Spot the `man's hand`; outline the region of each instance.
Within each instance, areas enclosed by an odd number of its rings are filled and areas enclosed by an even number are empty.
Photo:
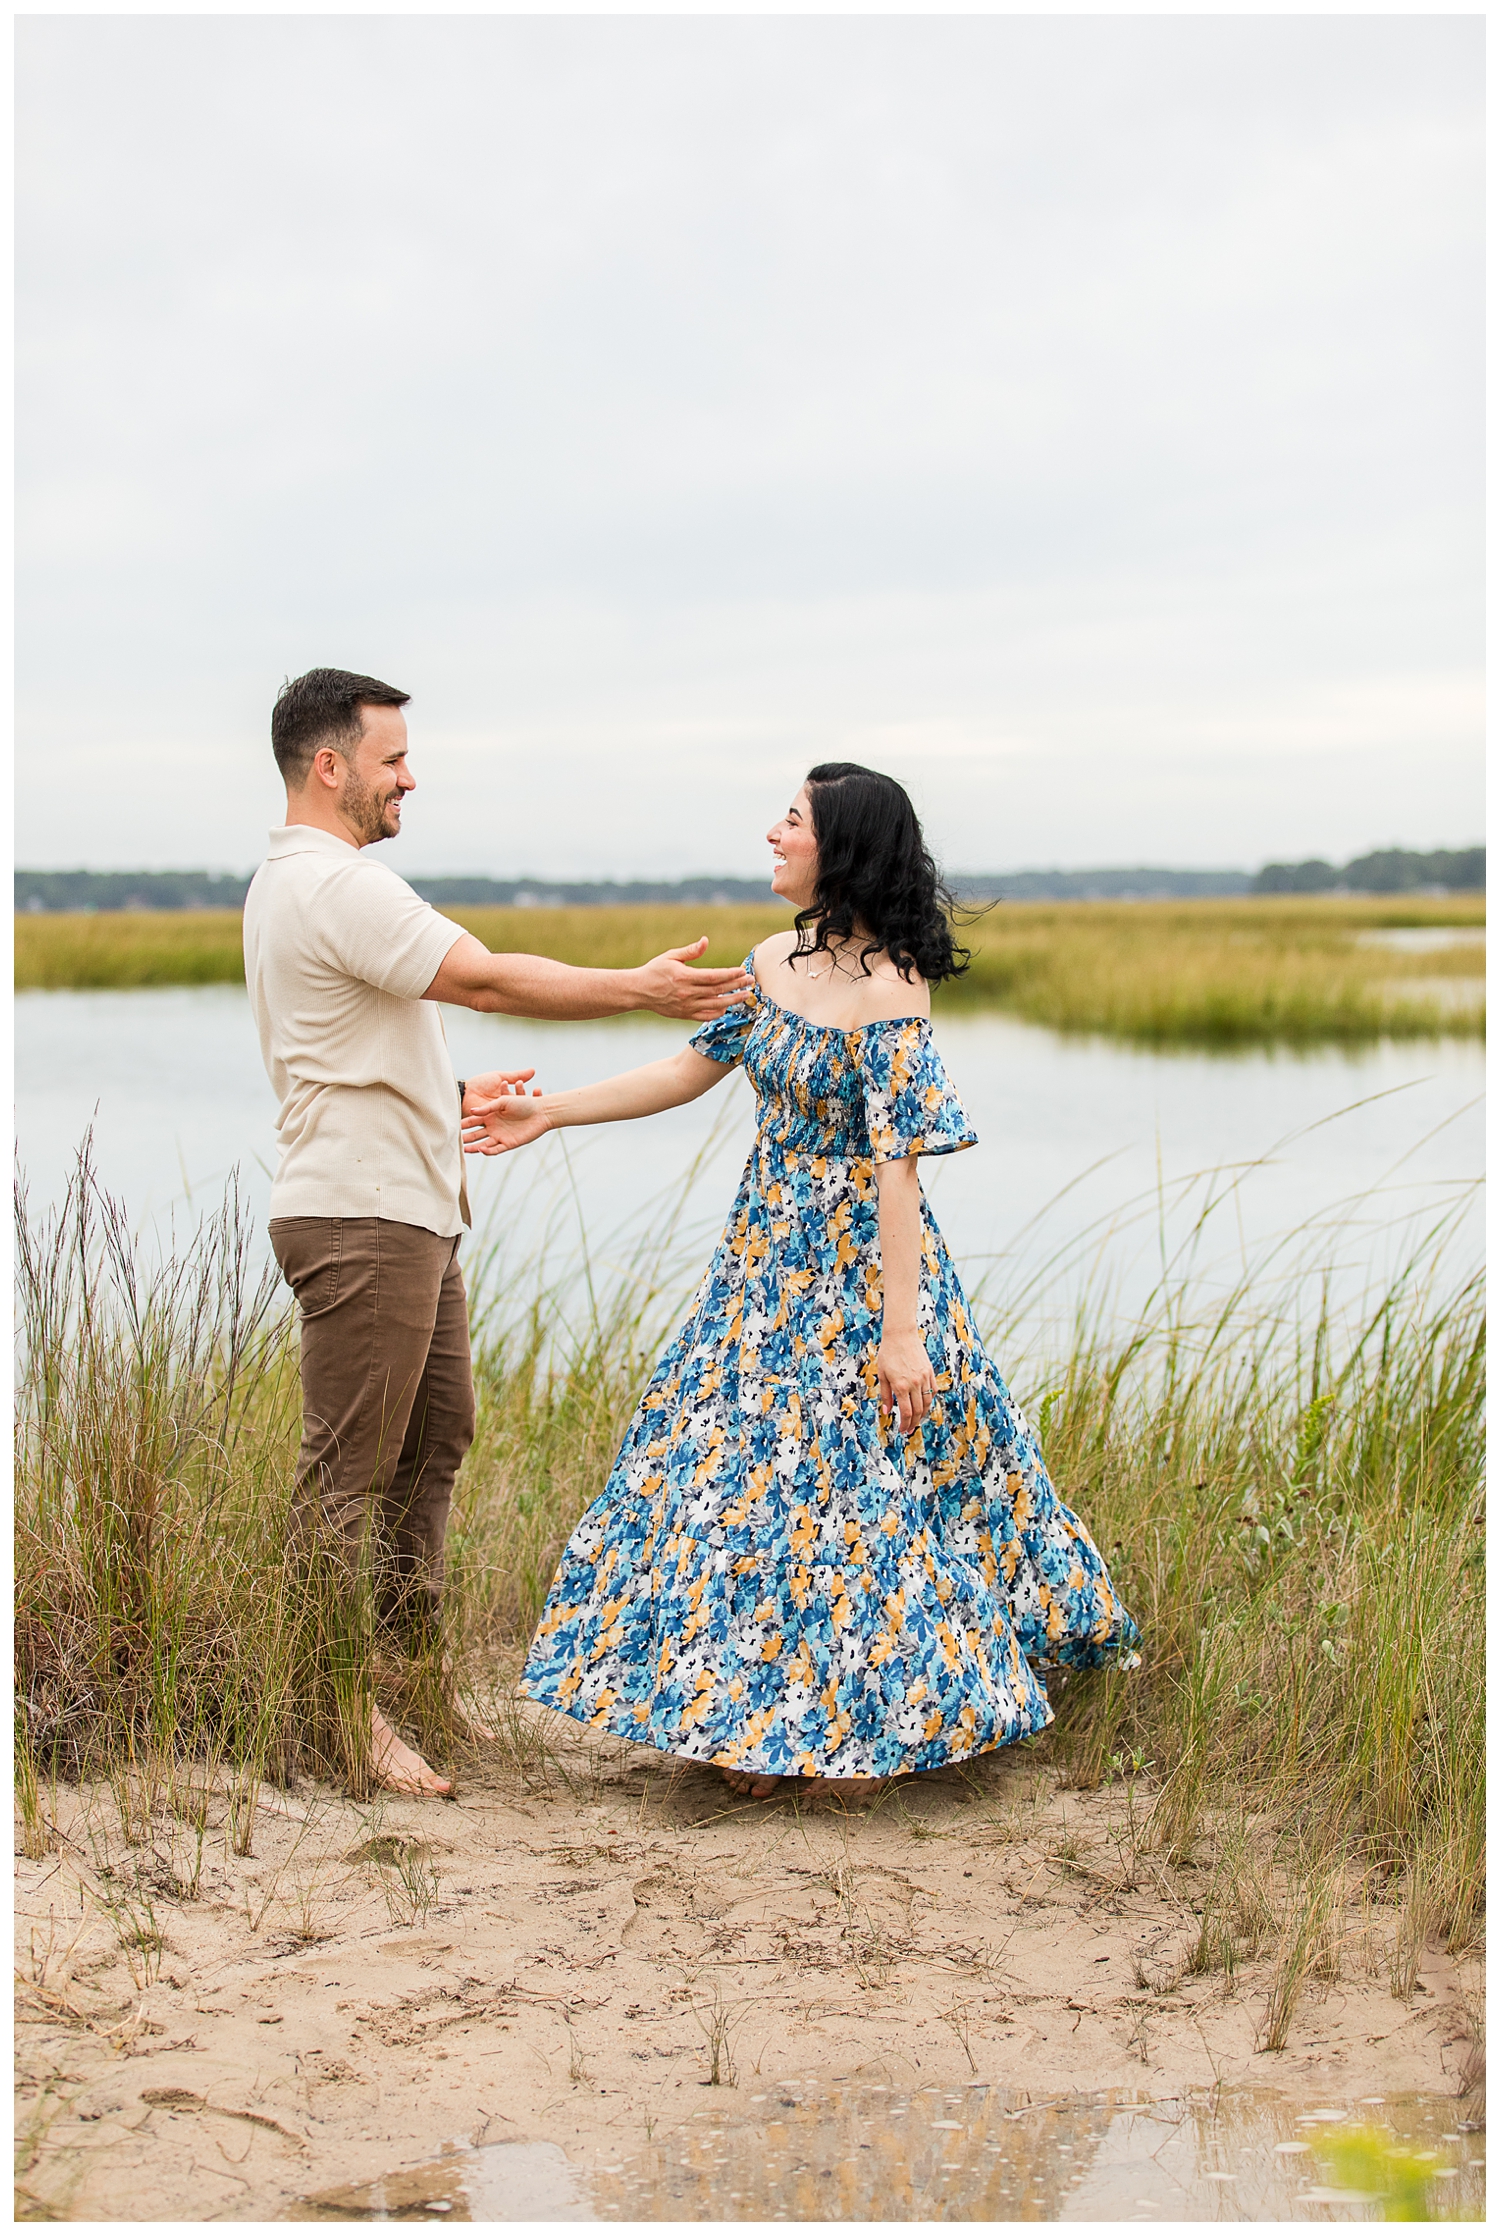
[[[642,1006],[664,1016],[702,1022],[714,1020],[750,994],[755,982],[740,965],[730,969],[690,968],[694,958],[702,954],[709,943],[705,935],[687,947],[662,953],[630,975],[643,994]]]
[[[493,1156],[524,1145],[548,1130],[548,1123],[539,1106],[542,1090],[536,1088],[528,1098],[524,1084],[534,1076],[532,1069],[518,1073],[486,1073],[468,1081],[462,1108],[461,1132],[465,1153]]]
[[[513,1071],[499,1070],[470,1076],[465,1083],[462,1113],[466,1119],[475,1111],[488,1106],[500,1095],[521,1093],[535,1074],[534,1067]]]

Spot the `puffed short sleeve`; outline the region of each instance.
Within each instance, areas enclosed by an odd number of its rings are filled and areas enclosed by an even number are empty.
[[[746,1043],[760,1009],[759,988],[753,988],[748,995],[718,1018],[701,1027],[690,1039],[689,1046],[713,1061],[727,1067],[736,1065],[742,1061]],[[753,977],[754,950],[742,966]]]
[[[863,1082],[867,1128],[876,1164],[910,1156],[952,1153],[976,1144],[979,1136],[949,1079],[932,1039],[929,1021],[916,1018],[885,1021],[862,1030],[860,1068]]]

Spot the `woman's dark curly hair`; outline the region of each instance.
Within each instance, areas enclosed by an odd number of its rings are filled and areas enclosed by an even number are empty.
[[[831,940],[848,941],[862,934],[861,969],[869,976],[868,956],[884,950],[905,980],[915,971],[930,984],[957,977],[969,968],[969,951],[956,946],[952,932],[953,896],[941,880],[908,795],[896,780],[858,764],[835,762],[816,765],[806,776],[818,853],[818,875],[812,904],[797,914],[795,956],[828,950]]]

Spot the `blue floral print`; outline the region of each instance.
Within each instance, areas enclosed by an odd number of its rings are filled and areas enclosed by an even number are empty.
[[[883,1305],[875,1166],[897,1158],[960,1152],[978,1139],[921,1017],[892,1020],[850,1032],[816,1026],[759,990],[691,1042],[719,1064],[742,1063],[758,1098],[758,1130],[728,1223],[684,1324],[656,1366],[608,1481],[566,1547],[522,1675],[522,1692],[593,1727],[703,1762],[770,1775],[887,1776],[959,1761],[1041,1731],[1053,1718],[1037,1669],[1135,1664],[1138,1633],[1083,1522],[1056,1496],[1035,1438],[982,1345],[954,1266],[924,1198],[918,1321],[938,1386],[932,1412],[907,1438],[878,1404],[876,1365]]]

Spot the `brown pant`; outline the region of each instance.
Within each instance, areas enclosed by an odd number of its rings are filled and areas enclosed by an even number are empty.
[[[414,1645],[437,1634],[441,1608],[443,1546],[454,1478],[473,1437],[475,1420],[465,1288],[458,1263],[458,1240],[409,1224],[374,1218],[293,1217],[271,1220],[269,1233],[277,1261],[300,1306],[304,1420],[294,1517],[300,1531],[318,1530],[355,1566],[368,1556],[375,1579],[377,1613]]]

